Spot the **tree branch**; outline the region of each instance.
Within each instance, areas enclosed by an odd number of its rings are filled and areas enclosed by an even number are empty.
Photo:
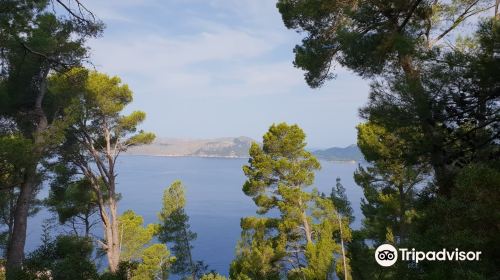
[[[401,32],[409,21],[414,12],[418,6],[422,1],[423,0],[416,0],[415,2],[408,13],[406,17],[402,23],[398,28],[398,32]]]
[[[454,20],[453,24],[438,36],[434,39],[429,42],[428,47],[431,48],[431,47],[445,36],[454,29],[461,23],[468,18],[472,16],[485,11],[493,7],[494,6],[489,6],[485,8],[481,9],[478,9],[469,13],[469,11],[481,0],[475,0],[465,9],[463,13]]]
[[[94,14],[87,9],[79,0],[74,0],[76,3],[78,7],[80,15],[76,14],[71,8],[60,0],[56,0],[67,12],[79,21],[86,24],[93,24],[94,21],[95,23],[95,18]],[[85,18],[83,14],[82,9],[86,12],[92,17],[92,21]]]

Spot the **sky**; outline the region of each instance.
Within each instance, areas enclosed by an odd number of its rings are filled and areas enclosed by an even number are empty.
[[[179,138],[209,138],[247,136],[259,141],[271,124],[280,122],[297,123],[306,133],[309,147],[324,148],[335,146],[346,146],[356,142],[356,126],[361,120],[358,116],[358,109],[367,102],[369,82],[342,68],[334,69],[338,77],[319,89],[310,89],[306,84],[301,70],[293,67],[293,49],[305,35],[285,28],[273,0],[114,0],[110,1],[90,0],[86,5],[107,25],[102,37],[89,42],[94,66],[99,71],[120,77],[134,91],[134,101],[128,106],[127,111],[139,110],[146,111],[147,119],[140,128],[155,133],[158,137]]]

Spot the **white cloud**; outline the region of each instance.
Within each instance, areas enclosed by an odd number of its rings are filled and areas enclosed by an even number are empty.
[[[276,121],[285,121],[302,123],[310,128],[335,126],[338,130],[351,129],[358,122],[356,109],[366,101],[367,84],[353,78],[353,74],[341,68],[337,69],[338,79],[319,90],[310,90],[305,84],[302,71],[293,67],[293,46],[300,41],[300,35],[285,28],[275,7],[275,1],[263,0],[148,0],[102,1],[92,0],[88,6],[96,7],[96,14],[104,18],[108,26],[103,38],[91,41],[92,58],[97,70],[122,77],[124,82],[129,84],[134,92],[135,99],[128,110],[138,109],[146,111],[149,116],[143,128],[156,131],[160,135],[167,135],[200,137],[230,135],[248,135]],[[346,144],[350,144],[355,138],[353,131],[341,136]],[[318,134],[318,138],[330,140],[338,136]]]
[[[173,37],[162,37],[155,35],[134,34],[125,38],[116,38],[111,40],[104,38],[99,39],[91,43],[95,59],[108,69],[126,71],[154,71],[166,68],[171,69],[177,69],[196,64],[216,60],[221,61],[226,60],[254,58],[270,50],[272,46],[264,40],[236,30],[227,29],[216,32],[202,32],[194,35]]]
[[[293,67],[291,60],[282,60],[274,61],[266,58],[274,51],[283,44],[283,38],[277,36],[273,39],[267,31],[251,33],[244,31],[221,26],[217,24],[209,25],[208,30],[189,35],[171,36],[161,36],[157,34],[135,34],[125,37],[108,38],[104,37],[92,42],[93,58],[98,69],[112,75],[117,75],[125,78],[134,77],[130,80],[124,79],[136,91],[149,95],[218,96],[230,97],[256,95],[271,95],[284,94],[306,89],[302,71]],[[341,67],[338,72],[340,78],[348,73]]]
[[[133,29],[127,36],[112,34],[90,42],[94,62],[98,70],[124,77],[142,77],[141,81],[126,81],[142,92],[167,94],[200,95],[225,95],[230,96],[256,94],[273,94],[286,92],[303,82],[300,71],[294,69],[290,61],[268,61],[273,52],[287,41],[287,35],[275,30],[258,28],[250,26],[240,27],[226,25],[220,22],[198,18],[186,20],[198,31],[193,33],[173,32],[138,32]],[[249,12],[254,18],[259,8],[244,9],[255,5],[250,1],[237,2],[237,5],[225,7],[231,11]],[[116,18],[128,18],[116,12]],[[221,1],[215,0],[212,5],[221,5]],[[138,20],[128,17],[133,25]],[[138,3],[135,1],[129,1],[130,6]]]
[[[155,8],[161,7],[161,3],[157,0],[110,0],[106,1],[98,0],[89,0],[85,2],[86,7],[96,15],[100,19],[106,22],[111,21],[134,22],[130,16],[130,15],[126,13],[126,9],[132,9],[138,7],[146,7]]]

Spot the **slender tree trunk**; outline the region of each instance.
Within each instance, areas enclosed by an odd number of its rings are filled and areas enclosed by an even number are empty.
[[[7,274],[10,280],[9,272],[17,269],[21,267],[24,257],[24,250],[26,239],[27,222],[30,209],[36,187],[38,185],[37,170],[38,161],[36,162],[26,171],[24,181],[20,187],[20,192],[14,213],[14,220],[12,233],[9,240],[7,255]],[[43,133],[48,129],[48,122],[44,111],[42,107],[43,100],[45,96],[47,88],[46,82],[49,69],[47,67],[43,67],[36,78],[34,86],[34,92],[36,96],[34,106],[32,113],[35,118],[36,124],[31,134],[34,146],[33,153],[40,159],[44,150],[44,138]]]
[[[111,136],[107,121],[105,119],[103,129],[106,142],[106,149],[105,153],[107,160],[108,167],[107,174],[101,174],[107,177],[108,186],[108,199],[110,215],[110,222],[108,225],[108,231],[109,233],[107,241],[108,249],[108,257],[110,270],[115,273],[118,269],[120,259],[121,245],[121,240],[120,236],[118,219],[116,195],[115,188],[114,157],[113,155],[115,151],[112,149],[111,140]]]
[[[26,181],[21,185],[21,189],[17,201],[14,213],[14,220],[12,232],[9,241],[7,252],[7,266],[8,270],[16,269],[21,267],[24,256],[24,250],[26,238],[27,221],[34,188],[36,184],[35,180],[36,168],[34,166],[27,176]]]
[[[118,271],[121,250],[120,245],[120,240],[118,224],[118,219],[116,211],[116,202],[114,198],[111,198],[107,201],[103,201],[102,194],[98,194],[99,198],[99,209],[102,223],[104,231],[105,243],[101,245],[106,252],[108,262],[108,266],[110,271],[114,273]],[[109,208],[109,215],[106,208]]]
[[[311,228],[309,224],[309,222],[307,218],[307,214],[305,210],[303,210],[301,214],[301,217],[304,230],[306,239],[308,244],[311,243],[312,243],[312,233]],[[302,199],[299,198],[298,204],[301,209],[303,205]]]
[[[12,236],[14,221],[15,208],[17,201],[18,196],[15,192],[14,188],[12,188],[7,191],[6,190],[8,197],[8,208],[6,214],[8,215],[2,218],[5,220],[3,221],[7,226],[7,240],[6,245],[10,244],[10,240]],[[2,257],[6,259],[7,257],[7,250],[5,250]]]
[[[500,0],[496,0],[495,9],[495,18],[496,20],[500,20],[500,13],[499,8],[500,4]]]
[[[307,220],[307,216],[305,212],[306,211],[302,212],[302,220],[306,237],[307,243],[312,243],[312,234],[308,219]]]
[[[85,176],[91,180],[93,189],[97,197],[100,216],[104,232],[105,243],[101,241],[101,246],[106,253],[108,261],[108,265],[110,272],[114,273],[118,271],[120,259],[121,247],[121,242],[118,218],[117,204],[115,188],[114,157],[111,148],[111,137],[107,126],[103,127],[106,144],[105,159],[102,158],[97,150],[93,146],[93,140],[89,138],[83,140],[85,147],[92,156],[97,166],[98,170],[97,175],[85,161],[77,164],[80,168]],[[103,194],[103,190],[101,186],[102,179],[107,189],[107,198]],[[107,166],[104,161],[107,160]]]
[[[191,272],[192,280],[196,280],[197,278],[197,270],[194,262],[192,256],[190,243],[188,239],[188,234],[185,225],[184,225],[183,229],[184,239],[185,245],[188,250],[188,255],[191,268]]]
[[[109,199],[110,215],[111,220],[109,228],[109,234],[107,242],[108,246],[108,259],[110,263],[110,270],[115,273],[118,269],[120,258],[120,254],[121,250],[120,245],[120,240],[118,220],[117,209],[117,205],[116,201],[114,197]]]
[[[85,213],[84,221],[85,229],[85,236],[86,238],[90,236],[90,220],[89,222],[90,217],[89,213]]]
[[[342,224],[341,220],[341,216],[337,211],[337,215],[339,226],[340,234],[341,248],[343,261],[344,275],[344,279],[347,280],[348,278],[347,270],[346,257],[344,245],[343,236]]]

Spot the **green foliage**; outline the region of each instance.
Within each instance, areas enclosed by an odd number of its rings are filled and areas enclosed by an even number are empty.
[[[82,133],[91,138],[95,151],[101,153],[111,153],[111,156],[116,155],[132,146],[151,143],[155,138],[154,134],[141,131],[137,131],[137,126],[141,124],[145,119],[145,113],[140,111],[135,111],[128,115],[121,115],[122,110],[132,101],[132,92],[126,84],[122,84],[121,79],[117,77],[111,77],[105,74],[94,71],[90,71],[86,77],[82,79],[73,77],[75,76],[82,77],[81,73],[87,70],[75,69],[73,75],[62,77],[58,79],[60,84],[53,87],[63,87],[67,83],[73,83],[73,80],[77,80],[82,88],[81,94],[77,100],[67,111],[73,116],[73,122],[72,127],[68,132],[70,137],[74,137]],[[83,144],[89,140],[85,138],[77,137],[74,140]],[[85,152],[84,146],[80,149],[75,152]],[[111,151],[107,150],[108,141]],[[68,144],[76,144],[71,142],[69,138]],[[90,153],[93,151],[86,151]]]
[[[71,19],[59,17],[52,13],[44,11],[43,7],[48,5],[48,1],[39,1],[35,4],[25,0],[25,5],[19,3],[13,5],[2,14],[16,18],[13,22],[6,22],[0,23],[0,33],[5,36],[6,42],[0,45],[3,51],[0,56],[5,74],[5,91],[0,91],[4,95],[2,99],[7,101],[0,108],[0,114],[9,116],[14,118],[19,128],[27,134],[33,133],[35,128],[30,122],[36,122],[39,116],[20,113],[35,109],[40,92],[46,91],[49,86],[47,80],[50,70],[54,70],[58,73],[65,73],[72,67],[80,65],[81,61],[87,57],[87,49],[84,45],[86,38],[99,35],[101,28],[97,22],[95,32],[86,32]],[[75,95],[75,91],[65,91],[61,94],[54,95],[49,89],[42,97],[43,102],[41,108],[50,122],[57,120],[70,97]],[[36,9],[34,5],[40,5]]]
[[[2,187],[5,188],[11,185],[15,185],[21,180],[20,175],[21,171],[28,166],[33,163],[34,160],[31,154],[32,144],[30,140],[25,138],[19,134],[0,134],[0,181]]]
[[[484,257],[481,263],[428,262],[417,267],[405,266],[398,264],[381,274],[376,264],[363,271],[359,269],[354,270],[355,276],[369,278],[378,275],[386,279],[402,278],[407,279],[489,279],[498,273],[497,237],[498,228],[491,226],[490,218],[495,218],[499,208],[490,201],[498,197],[497,176],[493,170],[498,168],[498,106],[498,90],[499,76],[492,74],[500,68],[500,61],[492,56],[494,43],[500,37],[498,31],[493,31],[491,21],[480,22],[478,31],[473,38],[474,44],[462,44],[459,48],[444,52],[435,51],[428,53],[418,72],[421,95],[417,95],[414,81],[409,80],[407,72],[394,71],[386,75],[384,80],[373,84],[368,105],[360,111],[368,122],[358,127],[358,144],[371,165],[365,168],[359,168],[355,175],[356,182],[364,189],[365,199],[361,207],[366,218],[359,238],[353,246],[353,262],[357,265],[367,265],[361,258],[374,251],[363,242],[367,241],[399,243],[424,251],[439,248],[457,248],[474,251],[481,250]]]
[[[138,263],[139,262],[120,262],[119,265],[118,270],[115,272],[106,271],[100,275],[99,280],[129,280],[131,277],[133,271],[137,269]]]
[[[77,170],[84,175],[89,184],[88,189],[95,194],[100,211],[100,216],[106,234],[102,245],[106,251],[111,272],[117,272],[119,260],[126,261],[140,257],[142,246],[149,241],[155,232],[151,229],[143,233],[140,229],[142,225],[142,218],[135,219],[131,213],[127,213],[123,219],[131,219],[126,221],[130,227],[126,229],[119,229],[118,218],[116,214],[118,201],[120,197],[116,187],[116,162],[121,152],[125,151],[131,146],[150,143],[154,138],[154,134],[137,131],[137,126],[145,120],[145,113],[136,111],[127,116],[121,114],[123,109],[132,101],[132,93],[128,86],[122,83],[120,78],[93,71],[87,71],[83,69],[75,69],[75,74],[59,78],[58,83],[54,82],[54,88],[64,88],[66,84],[71,83],[68,79],[74,76],[85,77],[81,79],[71,79],[78,81],[82,90],[78,92],[78,96],[67,109],[66,113],[71,116],[71,123],[65,134],[66,140],[59,148],[59,159],[60,163]],[[130,232],[128,243],[125,247],[124,256],[120,258],[120,231],[129,230],[138,232]],[[87,72],[87,76],[78,74]]]
[[[133,272],[131,280],[138,280],[161,279],[166,279],[168,275],[167,271],[169,269],[171,262],[176,258],[170,257],[170,253],[167,248],[164,244],[155,244],[143,250],[142,258],[142,262],[139,263],[137,267]]]
[[[355,277],[361,279],[385,278],[390,279],[487,279],[498,273],[497,255],[498,247],[492,234],[498,234],[498,228],[462,223],[471,212],[463,207],[486,208],[495,213],[498,206],[491,205],[485,196],[471,202],[459,198],[477,192],[477,188],[465,189],[459,186],[459,176],[468,165],[480,163],[488,165],[498,157],[498,106],[499,60],[493,57],[500,37],[497,29],[492,28],[497,22],[482,22],[478,32],[472,40],[459,39],[457,49],[452,41],[439,45],[446,36],[457,38],[455,30],[469,18],[489,10],[494,1],[347,1],[311,0],[295,1],[281,0],[277,5],[286,26],[303,32],[306,36],[295,50],[295,66],[305,70],[305,81],[312,87],[318,87],[333,76],[330,70],[337,64],[347,67],[365,78],[374,78],[368,105],[361,110],[361,116],[369,122],[359,128],[358,144],[371,166],[358,169],[355,176],[357,183],[362,186],[365,196],[362,209],[366,219],[357,240],[349,245],[352,251]],[[364,241],[374,242],[392,241],[420,249],[453,248],[483,248],[488,260],[473,267],[463,263],[454,264],[435,262],[414,268],[398,265],[382,271],[376,264],[366,262],[366,257],[374,254]],[[489,244],[489,249],[481,245],[468,246],[477,238]],[[421,180],[427,173],[432,175],[427,185]],[[496,197],[496,192],[490,190],[489,197]],[[474,232],[480,227],[481,233]]]
[[[300,189],[310,186],[314,180],[314,171],[320,169],[320,165],[316,158],[309,152],[304,149],[306,145],[304,132],[296,125],[290,126],[284,123],[277,125],[273,124],[263,138],[263,144],[262,149],[258,144],[253,143],[249,151],[250,156],[249,165],[244,166],[243,170],[248,179],[243,186],[243,190],[245,194],[251,197],[259,208],[258,212],[262,214],[266,213],[271,209],[278,207],[287,207],[286,203],[280,203],[280,201],[286,201],[286,195],[292,196],[295,195],[302,196],[303,203],[302,208],[308,199],[308,194],[301,192]],[[278,191],[269,193],[268,190]]]
[[[86,112],[87,121],[95,122],[96,125],[102,122],[107,122],[107,125],[113,128],[112,134],[112,138],[122,144],[121,148],[124,149],[129,146],[143,144],[147,144],[154,140],[154,135],[150,133],[145,133],[141,131],[127,138],[127,136],[136,132],[137,126],[145,120],[145,113],[140,111],[135,111],[127,116],[121,116],[120,113],[132,100],[132,92],[126,84],[122,84],[120,78],[116,77],[111,77],[105,74],[91,71],[85,85],[85,93],[83,97],[85,104],[81,109],[81,113]]]
[[[80,67],[76,67],[63,71],[55,73],[48,76],[47,85],[48,94],[46,98],[47,102],[47,107],[49,112],[60,110],[64,115],[66,119],[65,124],[64,122],[65,127],[70,124],[72,120],[71,118],[70,109],[72,105],[79,101],[78,95],[85,90],[85,82],[88,78],[89,72],[87,69]]]
[[[74,66],[78,66],[88,56],[85,40],[99,35],[102,30],[102,24],[94,20],[87,20],[84,15],[77,17],[67,8],[61,10],[68,12],[67,16],[58,16],[55,6],[50,9],[51,1],[37,1],[33,0],[21,1],[6,0],[1,2],[0,15],[0,110],[1,136],[7,135],[16,137],[20,135],[30,143],[28,155],[21,153],[17,155],[26,165],[16,170],[16,176],[22,181],[15,180],[8,188],[16,188],[15,192],[9,191],[8,199],[9,209],[16,208],[17,215],[10,215],[7,225],[9,231],[10,249],[7,256],[11,268],[20,266],[23,258],[26,233],[25,221],[37,202],[35,198],[45,171],[41,167],[46,159],[53,158],[56,147],[62,141],[64,128],[66,127],[64,109],[73,92],[68,92],[63,96],[54,96],[48,87],[48,76],[52,73],[65,71]],[[24,144],[15,147],[23,148]]]
[[[6,280],[5,267],[6,263],[4,259],[0,259],[0,280]]]
[[[200,280],[227,280],[227,278],[216,273],[208,273],[210,274],[206,274],[202,276]]]
[[[171,268],[172,273],[182,276],[186,279],[199,279],[207,270],[207,266],[201,261],[197,261],[193,260],[192,253],[193,248],[192,243],[196,238],[196,233],[190,231],[189,218],[184,209],[186,204],[185,189],[181,181],[177,180],[172,183],[164,192],[163,197],[163,208],[159,215],[160,223],[160,227],[158,236],[160,241],[171,245],[171,250],[175,257],[174,261]]]
[[[160,220],[164,221],[170,217],[173,213],[180,210],[185,208],[186,203],[185,192],[185,188],[180,180],[176,180],[164,191],[163,198],[163,206],[162,210],[159,215]]]
[[[121,239],[121,250],[120,261],[133,261],[141,258],[146,247],[152,240],[158,231],[158,225],[154,224],[150,224],[145,227],[142,226],[144,222],[142,217],[136,214],[131,210],[126,210],[119,218],[119,228]]]
[[[94,71],[89,73],[89,77],[86,83],[86,89],[87,107],[97,111],[95,113],[107,116],[115,116],[123,110],[125,106],[132,101],[132,93],[128,86],[129,85],[122,85],[121,79],[115,76],[110,78],[108,75]]]
[[[336,185],[332,189],[330,195],[330,199],[335,207],[336,211],[344,218],[347,220],[347,224],[351,224],[354,220],[353,210],[350,202],[347,196],[345,187],[343,186],[339,177],[336,177]]]
[[[415,135],[415,129],[388,131],[385,127],[373,122],[369,122],[358,125],[358,145],[370,165],[364,167],[359,166],[354,175],[355,182],[363,189],[364,197],[361,203],[361,209],[364,215],[363,228],[354,234],[354,239],[348,246],[352,257],[353,273],[353,278],[366,279],[378,278],[385,279],[406,278],[411,274],[406,264],[399,262],[389,269],[382,270],[373,258],[374,248],[383,243],[389,243],[401,247],[409,247],[409,238],[414,229],[414,222],[419,213],[416,208],[418,191],[425,182],[429,169],[425,163],[420,163],[409,151],[410,141],[405,141],[409,138],[398,137],[398,133],[404,133],[420,138],[420,133]]]
[[[364,196],[361,207],[364,215],[364,229],[369,232],[371,239],[377,243],[390,242],[402,243],[408,236],[409,227],[416,214],[415,205],[417,185],[423,182],[428,171],[427,165],[411,165],[405,161],[408,143],[394,134],[389,132],[382,126],[369,122],[358,126],[358,144],[371,165],[366,167],[359,167],[354,176],[356,183],[363,188]],[[397,240],[385,240],[388,233],[395,236]]]
[[[23,171],[26,167],[31,165],[33,161],[31,150],[32,146],[31,141],[17,134],[5,135],[0,134],[0,250],[5,250],[7,245],[8,237],[12,229],[13,223],[13,217],[15,205],[14,203],[18,196],[18,191],[14,188],[19,186],[23,180]]]
[[[90,181],[85,178],[75,179],[76,170],[69,168],[64,165],[55,165],[53,169],[55,175],[50,187],[49,197],[45,200],[45,204],[52,212],[57,213],[60,224],[68,224],[75,235],[80,235],[79,227],[83,229],[83,235],[89,236],[91,229],[95,222],[92,216],[98,211],[98,202],[95,193],[92,191]]]
[[[28,166],[32,165],[34,160],[31,152],[32,146],[31,141],[23,137],[19,134],[8,134],[4,135],[0,134],[0,217],[1,221],[0,225],[0,229],[2,228],[2,224],[8,226],[10,223],[10,218],[13,211],[12,207],[12,203],[17,196],[14,188],[19,186],[23,181],[23,172]]]
[[[243,186],[244,193],[252,198],[258,207],[258,213],[262,215],[276,209],[279,217],[274,214],[270,217],[248,217],[241,220],[242,231],[241,240],[238,245],[236,258],[231,265],[230,275],[232,279],[281,279],[285,277],[289,279],[325,279],[333,275],[332,268],[335,262],[334,254],[339,254],[341,247],[334,241],[334,233],[343,232],[342,240],[350,240],[350,231],[346,222],[341,228],[339,217],[331,200],[323,197],[315,190],[308,192],[304,190],[314,182],[314,171],[321,167],[315,156],[305,150],[305,134],[298,126],[283,124],[272,125],[264,137],[262,147],[254,143],[250,149],[249,164],[242,168],[248,179]],[[338,265],[337,275],[343,275],[343,265]]]
[[[285,241],[274,233],[279,221],[278,219],[254,217],[242,218],[241,224],[242,230],[241,239],[237,247],[236,256],[230,267],[230,273],[231,279],[280,279],[280,274],[283,267],[281,260],[286,256]]]
[[[416,246],[425,250],[430,250],[439,246],[446,248],[459,248],[466,251],[481,251],[480,265],[470,262],[451,263],[445,266],[435,263],[423,263],[424,277],[436,279],[446,277],[468,279],[487,279],[498,276],[500,242],[498,240],[498,221],[500,217],[500,208],[498,204],[500,197],[500,174],[497,161],[492,167],[482,163],[468,165],[461,170],[456,179],[456,187],[453,191],[451,198],[440,197],[435,199],[426,194],[422,202],[422,215],[417,221],[418,233],[413,240]],[[446,239],[441,238],[446,235]]]
[[[150,224],[143,228],[143,217],[136,215],[133,211],[129,210],[123,213],[119,218],[119,231],[121,238],[120,244],[121,250],[120,259],[121,263],[136,262],[137,266],[131,271],[132,279],[136,280],[143,279],[156,279],[165,275],[170,267],[171,263],[175,261],[175,257],[170,257],[170,252],[164,244],[151,244],[154,236],[159,232],[159,225],[155,224]]]
[[[335,224],[329,221],[320,224],[315,227],[317,242],[314,244],[309,242],[306,246],[305,255],[308,261],[307,267],[291,271],[289,277],[291,279],[323,279],[322,275],[328,277],[328,275],[332,266],[333,259],[332,252],[336,251],[338,245],[331,241],[335,228],[332,226]]]
[[[371,238],[366,236],[365,231],[361,229],[362,230],[354,230],[352,234],[352,240],[348,244],[347,250],[350,254],[351,258],[352,276],[353,279],[361,279],[365,280],[374,279],[384,279],[379,275],[383,268],[378,265],[373,257],[375,253],[375,249],[370,248],[366,243],[366,240]]]
[[[86,279],[98,279],[97,270],[94,263],[90,259],[93,249],[92,240],[70,235],[68,236],[59,236],[54,240],[47,240],[44,244],[29,255],[24,263],[23,271],[19,275],[19,279],[55,279],[59,280]]]
[[[485,11],[493,4],[493,0],[472,2],[467,0],[451,1],[409,1],[391,0],[387,1],[327,0],[301,0],[297,1],[279,0],[277,6],[286,27],[290,29],[294,29],[306,35],[301,44],[295,47],[295,66],[304,70],[306,82],[312,87],[320,87],[325,81],[334,77],[331,71],[337,63],[352,70],[365,77],[381,74],[388,67],[392,67],[394,62],[399,64],[404,56],[422,56],[424,52],[436,46],[444,36],[453,31],[469,17]]]
[[[15,204],[19,196],[19,190],[17,189],[24,180],[24,173],[27,168],[33,164],[35,160],[32,151],[33,144],[30,140],[17,133],[12,134],[8,133],[4,134],[0,133],[0,252],[5,253],[10,235],[13,229]],[[35,215],[39,209],[40,204],[38,200],[34,200],[30,208],[29,215]]]

